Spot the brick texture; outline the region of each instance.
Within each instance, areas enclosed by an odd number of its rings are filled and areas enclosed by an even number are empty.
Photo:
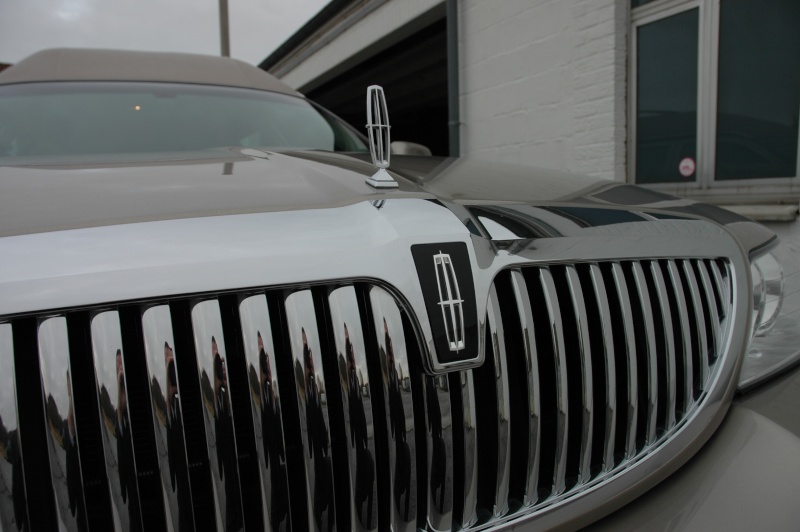
[[[501,160],[590,174],[609,179],[624,179],[626,150],[626,62],[629,0],[466,0],[460,3],[461,120],[462,154],[486,159]]]

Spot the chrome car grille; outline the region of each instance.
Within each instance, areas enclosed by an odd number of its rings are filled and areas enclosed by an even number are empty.
[[[702,403],[726,340],[733,291],[729,267],[723,259],[668,259],[526,266],[501,271],[490,288],[485,338],[486,362],[479,369],[432,377],[421,370],[422,339],[415,318],[391,288],[357,282],[175,298],[17,317],[0,322],[0,446],[0,528],[44,530],[61,524],[68,529],[184,530],[214,528],[384,530],[446,529],[487,526],[523,513],[533,513],[623,474],[628,467],[659,448]]]

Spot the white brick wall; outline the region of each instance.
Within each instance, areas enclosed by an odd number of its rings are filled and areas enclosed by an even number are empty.
[[[464,0],[460,5],[460,33],[462,154],[486,159],[501,160],[591,174],[606,178],[624,179],[626,149],[626,58],[629,0]]]

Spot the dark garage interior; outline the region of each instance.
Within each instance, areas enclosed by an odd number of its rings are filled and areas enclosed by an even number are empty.
[[[434,155],[449,156],[448,131],[448,95],[446,19],[440,19],[407,38],[373,56],[333,79],[307,93],[308,97],[329,109],[359,130],[365,133],[366,115],[365,106],[366,88],[375,83],[384,87],[390,119],[392,140],[417,142],[430,148]]]

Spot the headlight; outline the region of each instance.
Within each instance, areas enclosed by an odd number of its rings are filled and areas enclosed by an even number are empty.
[[[800,360],[800,258],[797,253],[780,244],[777,244],[751,258],[751,270],[753,286],[753,335],[750,347],[744,362],[738,388],[743,391],[767,379]]]

